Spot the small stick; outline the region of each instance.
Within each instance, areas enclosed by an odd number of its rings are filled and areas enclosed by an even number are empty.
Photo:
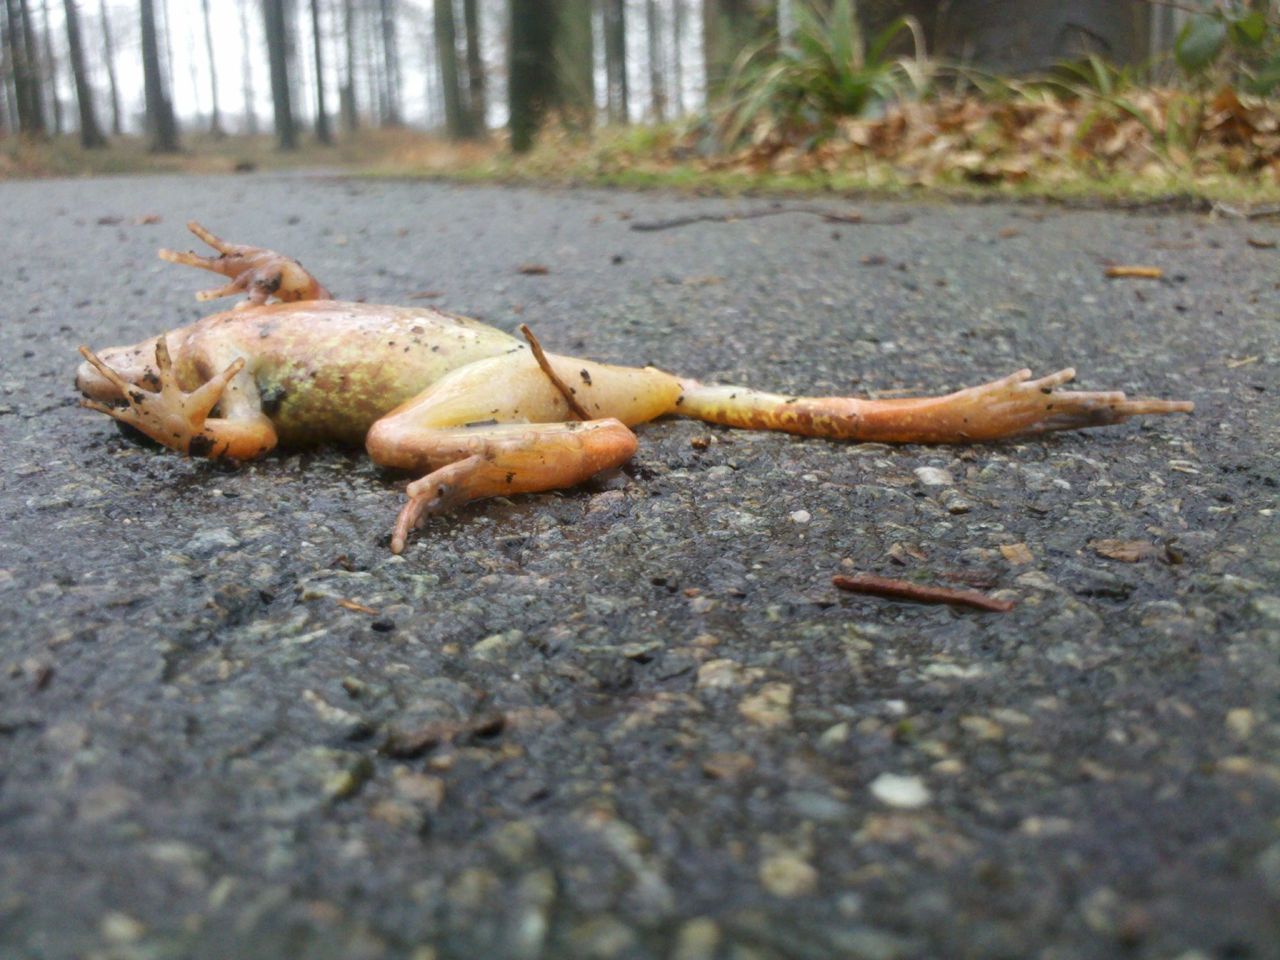
[[[1016,605],[1012,602],[993,598],[979,592],[921,585],[902,580],[860,574],[853,576],[836,575],[831,582],[838,588],[851,592],[913,602],[965,606],[988,612],[1008,612]]]
[[[527,324],[521,323],[518,329],[529,343],[534,356],[540,367],[563,396],[573,413],[579,420],[588,421],[592,419],[590,415],[577,401],[572,392],[554,371],[546,357],[539,342]]]
[[[1104,273],[1108,278],[1147,279],[1160,279],[1164,276],[1162,268],[1152,266],[1132,265],[1116,265],[1107,268]]]
[[[717,223],[730,223],[738,221],[787,214],[802,214],[816,216],[828,222],[862,225],[897,225],[908,222],[910,216],[900,215],[878,220],[867,219],[857,212],[846,213],[805,206],[790,206],[733,212],[722,214],[697,214],[666,220],[633,222],[630,229],[640,232],[651,232],[676,228],[702,222]]]

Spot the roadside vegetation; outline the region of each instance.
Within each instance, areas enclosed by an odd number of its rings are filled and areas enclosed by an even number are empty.
[[[743,49],[708,109],[672,123],[595,128],[576,122],[548,122],[531,148],[514,153],[504,132],[452,141],[403,128],[367,131],[336,144],[280,152],[269,137],[187,137],[181,153],[154,153],[141,140],[116,139],[112,150],[83,150],[70,139],[0,141],[0,177],[159,171],[211,172],[322,166],[388,176],[668,187],[721,191],[931,191],[951,195],[1012,195],[1140,200],[1176,196],[1266,205],[1280,198],[1280,22],[1267,4],[1228,0],[1181,5],[1190,12],[1168,57],[1142,66],[1116,66],[1095,55],[1061,64],[1037,77],[1003,77],[929,57],[920,23],[902,16],[874,36],[864,36],[854,0],[795,1],[794,26],[785,39],[772,35]]]

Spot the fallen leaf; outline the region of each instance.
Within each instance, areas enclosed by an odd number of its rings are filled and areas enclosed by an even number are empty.
[[[1010,564],[1016,565],[1027,565],[1034,562],[1034,557],[1030,550],[1025,543],[1014,543],[1016,544],[1001,545],[999,548],[1001,553]]]
[[[1130,265],[1116,265],[1106,268],[1105,275],[1110,278],[1147,279],[1161,279],[1163,275],[1163,269],[1159,267]]]
[[[1090,540],[1087,545],[1101,556],[1123,562],[1134,563],[1161,556],[1164,552],[1162,548],[1150,542],[1137,540],[1106,539]]]
[[[376,615],[378,611],[350,599],[337,599],[337,604],[345,609],[370,615]]]
[[[1277,246],[1277,242],[1273,240],[1265,240],[1260,238],[1248,237],[1245,239],[1250,246],[1259,249],[1273,249]]]
[[[437,290],[422,290],[409,295],[409,299],[436,299],[442,297],[443,293]]]
[[[158,214],[146,214],[135,217],[133,221],[134,225],[152,225],[162,223],[162,217]]]
[[[1226,366],[1231,369],[1235,369],[1255,363],[1261,359],[1261,355],[1251,355],[1246,357],[1235,359],[1230,359],[1226,361]]]
[[[546,275],[550,273],[550,268],[543,264],[531,263],[526,263],[517,267],[517,272],[523,275],[528,275],[535,276]]]

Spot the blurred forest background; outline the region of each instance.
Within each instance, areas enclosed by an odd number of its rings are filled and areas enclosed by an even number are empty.
[[[491,170],[545,142],[527,168],[545,174],[569,170],[598,179],[742,176],[891,185],[950,182],[1019,184],[1127,177],[1162,185],[1233,178],[1266,187],[1278,180],[1280,139],[1270,94],[1280,78],[1280,19],[1267,0],[671,0],[0,0],[0,175],[166,168],[163,158],[198,168],[200,158],[242,168],[283,162],[364,163],[405,172]]]

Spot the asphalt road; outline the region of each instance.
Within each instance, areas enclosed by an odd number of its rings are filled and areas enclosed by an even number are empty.
[[[1181,214],[1077,212],[1037,207],[858,204],[874,224],[830,223],[802,213],[638,233],[636,221],[761,207],[765,202],[254,176],[0,184],[0,612],[0,956],[24,960],[588,958],[970,958],[1258,960],[1280,956],[1280,538],[1277,534],[1280,363],[1275,226]],[[376,470],[356,451],[322,450],[229,468],[141,447],[74,403],[75,346],[132,342],[199,316],[202,277],[155,260],[156,247],[183,245],[189,216],[227,235],[296,254],[340,297],[440,305],[510,329],[528,321],[550,349],[795,393],[950,389],[1013,371],[1077,365],[1083,386],[1196,400],[1196,414],[1037,441],[965,449],[836,444],[669,420],[642,427],[640,452],[625,470],[573,491],[480,503],[423,531],[399,559],[386,546],[406,478]],[[837,594],[830,576],[850,569],[939,583],[967,581],[1019,601],[1011,614],[980,614]],[[1107,262],[1164,266],[1163,281],[1107,281]],[[1095,540],[1144,541],[1150,555],[1132,564],[1099,554]]]

